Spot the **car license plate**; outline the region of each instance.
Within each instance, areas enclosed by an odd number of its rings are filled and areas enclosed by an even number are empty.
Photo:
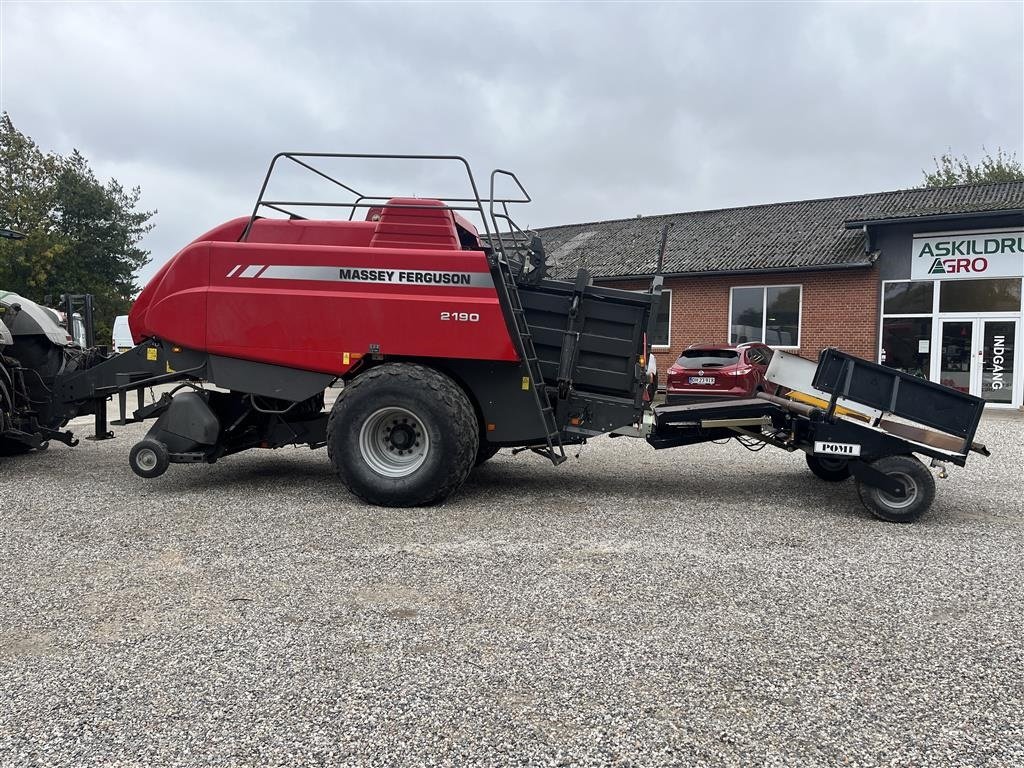
[[[694,384],[699,385],[711,385],[715,384],[715,377],[699,376],[692,376],[688,378],[688,383],[692,385]]]

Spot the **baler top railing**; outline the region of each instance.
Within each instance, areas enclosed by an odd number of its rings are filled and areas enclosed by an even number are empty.
[[[444,209],[479,215],[485,241],[491,243],[491,226],[496,226],[493,211],[495,203],[501,204],[507,217],[509,204],[530,202],[530,197],[514,175],[504,171],[500,172],[512,176],[524,198],[493,198],[493,173],[489,211],[485,208],[472,169],[464,157],[452,155],[422,155],[343,153],[281,152],[272,158],[248,222],[239,239],[246,242],[261,210],[265,208],[273,210],[295,219],[308,218],[288,208],[335,208],[348,210],[347,219],[351,221],[357,210],[388,207],[409,209],[426,208],[437,209],[436,205],[388,202],[405,195],[386,195],[365,193],[333,176],[314,164],[316,159],[427,161],[456,163],[462,166],[468,179],[471,196],[432,196],[425,199],[441,201]],[[267,189],[280,159],[286,159],[327,181],[351,195],[353,199],[344,201],[312,200],[267,199]],[[492,213],[490,221],[487,216]]]
[[[508,202],[529,203],[531,198],[517,177],[513,172],[502,169],[494,169],[490,175],[489,188],[489,213],[494,231],[494,236],[500,250],[504,252],[504,244],[499,220],[505,222],[509,228],[508,233],[514,240],[517,236],[528,239],[528,237],[509,215]],[[520,200],[499,199],[495,197],[495,184],[498,176],[504,176],[510,178],[522,193],[524,199]],[[497,212],[495,208],[496,204],[501,204],[501,213]]]
[[[494,169],[490,175],[489,190],[489,213],[494,231],[489,244],[511,265],[511,258],[514,253],[522,260],[515,278],[535,281],[546,276],[547,261],[542,244],[536,236],[521,229],[511,216],[508,207],[509,203],[531,203],[530,195],[514,173],[503,169]],[[522,199],[495,197],[495,182],[500,175],[511,179],[522,194]],[[502,232],[502,222],[507,226],[507,231]],[[500,210],[495,209],[500,204]]]

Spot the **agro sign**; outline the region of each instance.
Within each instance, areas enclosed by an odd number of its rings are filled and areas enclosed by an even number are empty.
[[[990,277],[1016,277],[1024,275],[1024,230],[965,233],[930,236],[914,236],[912,246],[911,279],[968,279]]]

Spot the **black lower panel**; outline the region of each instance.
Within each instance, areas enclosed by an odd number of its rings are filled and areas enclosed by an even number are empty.
[[[172,462],[214,461],[221,457],[252,448],[276,448],[294,444],[307,444],[314,448],[322,446],[326,441],[327,414],[323,412],[324,401],[321,394],[300,403],[257,398],[243,393],[206,390],[186,390],[166,399],[156,410],[160,414],[146,437],[165,445]]]

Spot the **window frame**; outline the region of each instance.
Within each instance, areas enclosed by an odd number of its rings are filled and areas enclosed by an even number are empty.
[[[785,284],[738,285],[730,286],[726,336],[727,343],[733,346],[732,335],[732,328],[733,294],[736,289],[762,289],[762,316],[761,339],[758,341],[746,342],[760,344],[771,349],[790,350],[796,350],[801,347],[802,335],[803,284]],[[769,344],[765,340],[767,321],[767,292],[768,288],[799,288],[799,302],[797,324],[797,339],[795,345],[779,345]]]
[[[651,343],[651,350],[664,351],[671,349],[672,333],[673,305],[672,307],[673,289],[661,289],[662,302],[666,294],[668,295],[668,339],[666,344],[657,344]]]
[[[934,354],[934,348],[941,343],[940,336],[941,325],[944,321],[966,319],[974,321],[990,319],[1012,318],[1021,320],[1021,325],[1024,326],[1024,305],[1019,312],[940,312],[941,282],[951,282],[932,279],[933,288],[932,307],[931,312],[921,313],[898,313],[886,314],[884,305],[885,286],[890,283],[923,282],[919,279],[908,278],[882,279],[878,303],[878,318],[876,342],[876,362],[883,364],[881,360],[884,320],[892,318],[931,318],[932,328],[930,343],[930,365],[929,380],[935,381],[939,374],[939,357]],[[1022,293],[1024,297],[1024,276],[1022,276]]]
[[[931,312],[915,313],[894,313],[890,314],[885,312],[885,289],[888,284],[897,283],[924,282],[910,278],[882,279],[879,294],[879,306],[876,351],[876,363],[884,365],[881,358],[882,348],[884,321],[889,318],[897,319],[904,318],[932,318],[932,330],[929,350],[934,342],[938,325],[938,307],[939,295],[938,280],[931,280],[933,293]]]
[[[906,278],[901,278],[897,279],[886,279],[881,281],[879,315],[881,317],[922,317],[931,315],[937,313],[938,309],[938,280],[926,280]],[[932,299],[930,312],[894,313],[885,312],[885,294],[887,285],[903,283],[922,283],[925,282],[932,282]]]

